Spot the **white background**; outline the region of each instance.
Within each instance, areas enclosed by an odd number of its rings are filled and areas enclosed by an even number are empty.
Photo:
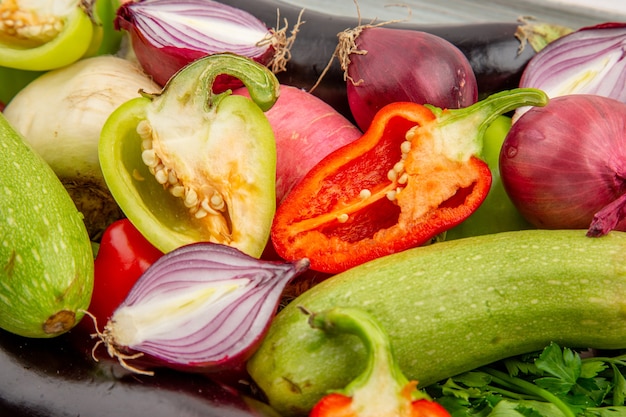
[[[626,0],[546,0],[550,3],[554,3],[559,5],[563,7],[574,6],[584,8],[588,8],[605,11],[609,13],[616,12],[626,16]]]

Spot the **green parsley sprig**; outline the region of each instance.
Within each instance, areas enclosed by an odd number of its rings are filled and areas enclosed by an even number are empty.
[[[626,407],[624,403],[626,396],[626,353],[614,352],[616,356],[601,356],[596,352],[587,351],[579,352],[552,343],[542,351],[513,357],[454,377],[430,386],[425,389],[455,417],[626,417]]]

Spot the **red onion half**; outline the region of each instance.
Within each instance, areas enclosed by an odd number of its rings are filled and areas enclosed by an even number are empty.
[[[141,66],[158,83],[163,86],[177,71],[189,63],[201,57],[216,53],[229,52],[248,57],[264,65],[270,64],[281,48],[288,48],[288,41],[277,35],[280,31],[271,30],[261,21],[246,11],[211,0],[141,0],[125,2],[117,11],[115,27],[129,32],[133,50]],[[242,84],[232,77],[221,76],[214,88],[217,93]]]
[[[519,87],[537,88],[546,92],[550,98],[570,94],[591,94],[603,96],[626,102],[626,61],[624,57],[626,50],[626,23],[606,23],[583,28],[555,40],[550,43],[530,60],[522,74]],[[515,120],[530,108],[524,107],[516,110]]]
[[[552,229],[588,229],[588,236],[601,236],[614,229],[626,232],[626,104],[613,99],[600,96],[579,94],[555,97],[544,107],[535,107],[523,115],[512,127],[503,143],[499,162],[502,182],[512,201],[526,219],[537,227]]]
[[[106,345],[109,355],[117,358],[124,367],[135,372],[151,374],[128,364],[127,360],[142,357],[142,362],[194,372],[219,372],[230,369],[237,369],[254,351],[263,337],[278,306],[283,288],[296,276],[308,269],[309,263],[307,259],[291,262],[276,262],[257,260],[230,246],[203,242],[180,247],[157,260],[138,280],[123,303],[117,308],[102,332],[97,334],[101,339],[93,350],[102,342]]]
[[[368,128],[375,114],[385,105],[393,102],[406,101],[422,104],[430,104],[436,107],[453,109],[467,107],[476,102],[478,95],[477,81],[471,65],[466,57],[458,48],[448,41],[438,36],[420,31],[371,26],[366,25],[339,34],[338,56],[347,76],[347,94],[350,110],[359,128],[364,131]]]

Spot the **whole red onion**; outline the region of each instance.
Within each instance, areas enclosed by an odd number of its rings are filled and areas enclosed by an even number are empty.
[[[339,57],[348,76],[347,85],[347,93],[350,109],[357,125],[364,131],[368,128],[376,112],[385,105],[393,102],[406,101],[433,105],[437,107],[453,109],[466,107],[476,102],[478,95],[477,81],[471,65],[464,54],[450,42],[438,36],[420,31],[366,26],[358,29],[349,35],[354,37],[354,44],[346,57]],[[340,34],[340,45],[342,37],[346,34]]]
[[[534,107],[524,114],[512,127],[504,141],[499,160],[501,177],[505,188],[513,202],[525,218],[537,227],[553,229],[562,228],[588,228],[588,236],[598,236],[608,233],[611,229],[626,231],[625,209],[626,201],[626,104],[613,99],[595,95],[575,94],[552,98],[546,107]]]

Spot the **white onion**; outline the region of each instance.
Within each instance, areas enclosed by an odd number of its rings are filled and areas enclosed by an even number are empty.
[[[78,207],[85,217],[85,222],[92,237],[102,231],[111,220],[120,217],[119,210],[106,185],[99,165],[98,146],[101,129],[109,115],[124,102],[139,96],[140,89],[150,92],[162,91],[137,65],[116,56],[99,56],[78,61],[68,66],[48,72],[35,79],[17,94],[5,108],[4,114],[9,122],[44,159],[51,167],[67,188]]]

